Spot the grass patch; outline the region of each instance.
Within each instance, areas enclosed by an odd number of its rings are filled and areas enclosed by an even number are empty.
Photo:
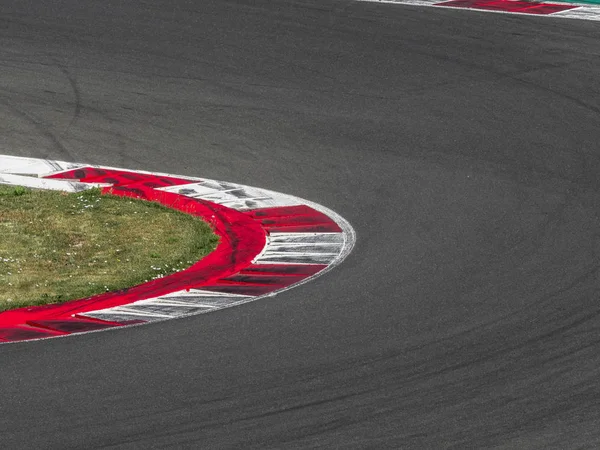
[[[73,194],[0,185],[0,311],[24,306],[57,303],[129,287],[182,270],[214,250],[219,239],[206,223],[195,217],[150,202],[101,194],[98,188]]]

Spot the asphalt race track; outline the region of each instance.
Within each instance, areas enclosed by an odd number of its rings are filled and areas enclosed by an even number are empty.
[[[349,219],[359,235],[356,249],[340,267],[315,281],[276,297],[205,315],[83,336],[0,346],[0,448],[32,448],[252,448],[563,449],[600,447],[600,81],[600,27],[591,22],[328,0],[136,0],[3,0],[0,9],[0,153],[100,164],[221,179],[281,191],[321,203]]]

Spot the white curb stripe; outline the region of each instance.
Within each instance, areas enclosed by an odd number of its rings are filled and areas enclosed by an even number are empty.
[[[90,314],[81,315],[85,317],[95,318],[101,320],[119,322],[125,322],[133,320],[141,320],[145,322],[152,322],[163,319],[170,319],[174,317],[167,314],[159,314],[134,310],[132,310],[126,307],[117,307]]]
[[[98,183],[82,183],[75,181],[71,181],[58,179],[36,178],[30,176],[14,175],[6,173],[0,173],[0,184],[22,186],[34,189],[38,189],[62,191],[72,193],[79,192],[99,187],[103,187],[110,186],[110,184]]]
[[[30,158],[16,157],[4,155],[0,155],[0,173],[8,173],[20,175],[30,175],[41,176],[59,171],[63,171],[76,168],[83,167],[83,165],[79,164],[56,161],[45,160]]]
[[[130,305],[105,309],[82,314],[82,316],[104,320],[130,320],[147,316],[149,321],[154,321],[166,317],[171,318],[174,311],[160,310],[156,309],[156,306],[181,306],[176,315],[188,315],[192,313],[205,312],[230,306],[236,304],[254,299],[255,297],[232,294],[214,292],[192,289],[188,291],[178,291],[164,296],[135,302]]]
[[[585,6],[581,6],[576,9],[573,9],[559,12],[552,14],[552,16],[564,18],[569,18],[574,19],[596,21],[600,21],[600,7]]]
[[[164,191],[176,193],[197,199],[200,199],[212,202],[237,210],[242,211],[265,208],[302,205],[299,201],[284,194],[276,194],[270,193],[261,189],[232,183],[213,180],[204,180],[203,182],[181,186],[168,187],[159,189]]]
[[[294,265],[298,264],[317,265],[328,265],[335,261],[337,255],[309,255],[300,253],[296,254],[289,252],[291,253],[279,254],[273,254],[269,253],[260,258],[256,262],[256,264],[287,264]]]

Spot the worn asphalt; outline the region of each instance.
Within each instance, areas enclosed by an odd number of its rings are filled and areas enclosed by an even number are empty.
[[[600,27],[592,22],[334,0],[101,0],[3,0],[0,9],[0,153],[99,164],[227,180],[293,194],[323,204],[350,220],[358,234],[357,248],[343,264],[326,276],[275,297],[210,314],[83,336],[0,346],[0,448],[69,448],[241,448],[571,449],[600,447],[600,81]]]

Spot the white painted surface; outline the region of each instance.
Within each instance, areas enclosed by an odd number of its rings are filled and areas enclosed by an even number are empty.
[[[192,289],[191,290],[179,291],[163,296],[134,302],[128,305],[94,311],[81,315],[87,317],[113,321],[142,320],[151,321],[206,312],[230,306],[255,299],[255,297],[232,294],[217,293],[208,291]]]
[[[575,9],[554,13],[552,16],[555,17],[567,18],[583,20],[600,21],[600,6],[582,6]]]
[[[271,233],[267,238],[267,242],[262,252],[252,261],[256,264],[330,264],[335,261],[342,251],[344,247],[344,238],[343,233]]]
[[[208,201],[241,211],[264,208],[301,205],[297,200],[283,194],[269,192],[261,189],[232,183],[213,180],[204,180],[203,182],[181,186],[168,187],[159,189],[164,191],[178,193],[189,197]]]
[[[72,181],[57,179],[40,178],[29,176],[15,175],[3,173],[0,173],[0,184],[22,186],[35,189],[40,189],[61,191],[73,193],[82,191],[98,187],[110,186],[110,184],[94,183],[83,183]]]
[[[25,175],[36,176],[43,176],[52,173],[82,167],[81,164],[70,163],[58,161],[54,161],[30,158],[18,157],[4,155],[0,155],[0,174],[7,174]]]

